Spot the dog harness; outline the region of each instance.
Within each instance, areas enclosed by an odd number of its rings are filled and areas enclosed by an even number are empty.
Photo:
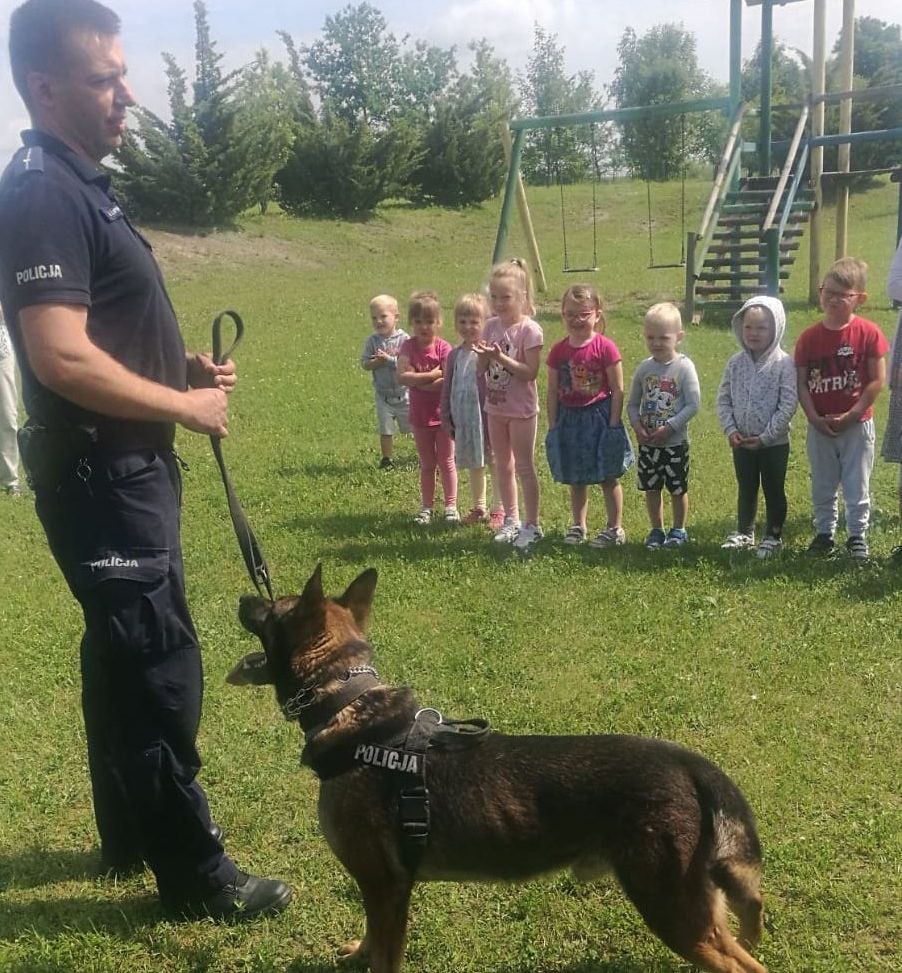
[[[415,713],[410,724],[383,740],[359,741],[308,762],[320,780],[327,780],[359,768],[375,769],[391,775],[398,806],[402,859],[407,869],[414,873],[428,843],[430,825],[430,804],[426,777],[427,753],[430,749],[462,749],[476,744],[491,731],[488,721],[481,719],[463,720],[446,720],[435,708],[422,708]],[[282,705],[286,719],[297,720],[304,734],[307,746],[339,712],[372,688],[381,685],[377,671],[371,666],[354,666],[338,677],[342,685],[338,691],[323,695],[318,684],[306,685]],[[306,746],[301,755],[301,763],[308,763]]]

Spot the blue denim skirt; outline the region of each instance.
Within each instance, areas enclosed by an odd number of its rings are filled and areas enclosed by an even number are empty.
[[[557,425],[547,432],[545,439],[546,454],[553,479],[557,482],[570,485],[588,485],[619,478],[631,467],[635,459],[632,445],[624,424],[614,427],[609,426],[610,400],[606,398],[585,407],[559,406]]]

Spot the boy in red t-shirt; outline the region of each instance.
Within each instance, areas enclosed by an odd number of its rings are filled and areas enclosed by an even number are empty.
[[[803,331],[795,346],[799,402],[808,419],[807,452],[811,469],[811,490],[816,534],[808,549],[811,553],[832,554],[838,515],[838,488],[842,486],[848,537],[845,548],[853,558],[868,558],[869,552],[866,538],[870,509],[869,482],[875,451],[873,404],[885,382],[886,372],[884,358],[890,346],[877,325],[854,312],[866,299],[866,263],[848,256],[833,263],[819,291],[823,318]]]

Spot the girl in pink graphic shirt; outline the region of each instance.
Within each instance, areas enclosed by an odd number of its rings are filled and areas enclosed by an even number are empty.
[[[534,455],[539,407],[536,381],[543,342],[542,328],[529,316],[535,312],[530,274],[524,260],[515,258],[493,267],[489,282],[489,297],[494,316],[487,321],[482,339],[476,347],[480,365],[486,376],[486,410],[490,439],[496,463],[496,475],[505,513],[503,525],[494,538],[496,542],[511,543],[523,553],[544,535],[538,522],[539,508],[539,487]],[[522,488],[526,520],[520,524],[517,488],[517,478]]]

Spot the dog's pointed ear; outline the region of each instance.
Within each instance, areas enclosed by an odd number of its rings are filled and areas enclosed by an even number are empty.
[[[238,614],[239,620],[243,627],[251,633],[261,637],[264,625],[273,609],[273,602],[257,596],[248,595],[240,597]]]
[[[226,682],[232,685],[267,685],[273,682],[265,652],[257,651],[244,656],[226,676]]]
[[[361,630],[365,630],[370,614],[378,575],[376,569],[370,568],[359,575],[348,587],[342,596],[335,601],[350,610]]]
[[[319,561],[307,582],[300,596],[300,601],[306,610],[320,607],[325,599],[322,583],[322,563]]]

